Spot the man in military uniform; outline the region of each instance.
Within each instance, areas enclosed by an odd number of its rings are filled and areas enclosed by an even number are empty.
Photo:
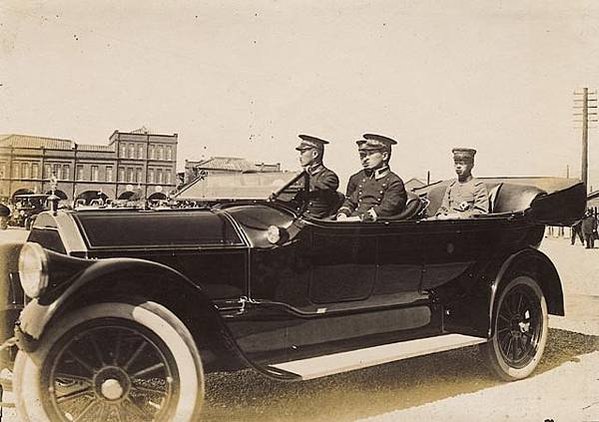
[[[467,218],[477,214],[489,213],[488,195],[485,183],[473,177],[471,173],[474,165],[474,157],[476,150],[469,148],[454,148],[452,152],[454,156],[454,167],[457,175],[457,179],[451,182],[447,188],[441,205],[436,214],[436,218]]]
[[[307,135],[299,135],[301,142],[296,148],[299,153],[299,163],[309,176],[309,191],[306,198],[307,202],[306,216],[317,218],[324,218],[334,213],[339,200],[337,192],[339,185],[339,180],[337,175],[323,165],[324,148],[328,141]]]
[[[348,183],[346,200],[338,212],[337,219],[343,220],[349,217],[355,217],[362,221],[373,221],[401,213],[405,208],[407,196],[402,179],[396,174],[391,171],[388,164],[391,156],[391,146],[396,144],[395,140],[381,135],[373,134],[365,134],[362,139],[356,141],[363,168],[363,170],[351,176]]]

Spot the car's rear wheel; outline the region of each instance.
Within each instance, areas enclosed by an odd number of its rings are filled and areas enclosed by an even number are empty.
[[[191,335],[183,323],[171,312],[156,303],[148,302],[141,305],[133,305],[122,303],[102,303],[79,309],[52,323],[52,327],[44,334],[40,348],[30,355],[20,351],[15,362],[14,385],[19,420],[32,422],[51,421],[95,421],[99,420],[132,421],[198,421],[203,400],[204,378],[199,353]]]
[[[531,374],[537,366],[542,356],[547,339],[548,325],[548,315],[546,302],[543,293],[538,284],[532,277],[522,275],[516,277],[507,284],[500,294],[495,304],[493,317],[494,331],[493,337],[486,343],[481,346],[481,350],[490,369],[503,380],[512,381],[525,378]]]

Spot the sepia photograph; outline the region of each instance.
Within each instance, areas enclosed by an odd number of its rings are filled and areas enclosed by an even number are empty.
[[[400,421],[599,422],[599,3],[591,0],[464,0],[456,3],[433,0],[127,0],[3,0],[0,4],[0,422],[252,421],[259,422]]]

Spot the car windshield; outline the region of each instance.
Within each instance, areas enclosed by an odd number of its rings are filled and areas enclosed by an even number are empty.
[[[218,174],[210,174],[202,175],[179,193],[175,198],[180,201],[184,200],[208,202],[214,202],[224,200],[261,200],[276,199],[285,202],[291,201],[297,193],[303,188],[305,181],[301,172],[252,172],[250,173]]]

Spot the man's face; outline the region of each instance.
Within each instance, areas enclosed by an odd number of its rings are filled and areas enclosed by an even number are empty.
[[[458,158],[454,160],[454,168],[458,178],[462,178],[470,176],[473,166],[473,162],[465,159],[459,158]]]
[[[303,167],[307,167],[313,164],[318,154],[315,148],[305,148],[300,150],[299,151],[299,161],[301,166]]]
[[[380,150],[359,150],[360,159],[364,169],[377,169],[383,166],[387,158],[388,154]]]

